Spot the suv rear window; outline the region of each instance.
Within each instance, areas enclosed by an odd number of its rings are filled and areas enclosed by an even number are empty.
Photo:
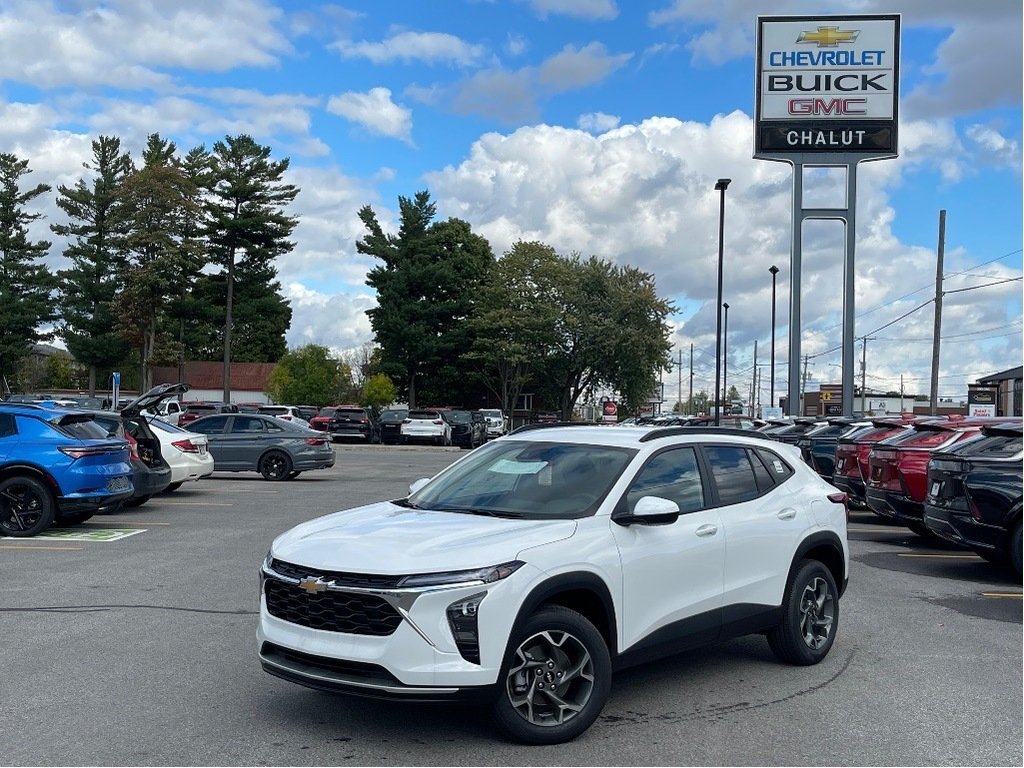
[[[258,408],[258,413],[263,414],[274,415],[285,414],[289,412],[287,407],[279,406],[268,406]]]
[[[385,411],[381,413],[379,420],[383,423],[402,423],[408,416],[408,412],[404,411]]]
[[[107,438],[109,433],[105,427],[99,424],[90,416],[66,416],[50,423],[59,431],[71,437],[83,439]],[[120,419],[115,415],[112,420],[118,422],[111,425],[115,431]]]
[[[970,447],[965,447],[962,452],[963,455],[992,457],[994,458],[1011,457],[1021,453],[1024,448],[1021,436],[999,435],[986,435],[970,443]]]
[[[441,418],[440,413],[436,411],[410,411],[407,418],[421,420],[436,420]]]
[[[361,418],[366,418],[367,416],[366,411],[362,409],[337,409],[336,415]]]

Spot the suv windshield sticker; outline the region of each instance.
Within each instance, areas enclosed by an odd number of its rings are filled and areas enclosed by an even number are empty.
[[[489,469],[489,471],[502,474],[521,475],[535,474],[547,466],[549,462],[539,461],[517,461],[503,458],[494,463]]]

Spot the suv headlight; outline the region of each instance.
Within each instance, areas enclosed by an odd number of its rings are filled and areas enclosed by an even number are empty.
[[[480,664],[478,621],[477,617],[480,604],[487,595],[486,591],[462,598],[448,606],[446,610],[446,616],[455,642],[461,656],[466,660],[475,664]]]
[[[489,584],[508,577],[526,563],[516,560],[501,564],[478,569],[454,571],[412,575],[402,578],[398,584],[399,588],[415,587],[440,586],[464,583],[480,583]]]

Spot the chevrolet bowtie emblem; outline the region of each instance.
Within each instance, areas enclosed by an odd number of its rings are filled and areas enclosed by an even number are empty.
[[[851,43],[855,42],[859,34],[859,30],[841,30],[836,26],[819,26],[816,32],[801,32],[796,42],[799,43],[816,43],[819,47],[835,47],[840,43]]]
[[[298,587],[310,594],[320,593],[321,592],[326,591],[330,583],[325,581],[319,577],[307,577],[299,581]]]

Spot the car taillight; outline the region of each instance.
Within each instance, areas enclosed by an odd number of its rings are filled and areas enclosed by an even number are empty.
[[[325,438],[314,437],[310,437],[305,439],[305,443],[312,446],[326,445],[329,441]]]
[[[111,452],[116,449],[113,449],[109,446],[62,446],[57,449],[64,454],[74,459],[82,458],[87,456],[100,455]]]
[[[199,453],[200,449],[198,445],[192,442],[190,438],[172,442],[173,446],[183,452],[188,453]]]
[[[131,458],[137,460],[141,461],[140,455],[138,449],[138,444],[135,438],[129,434],[125,433],[125,438],[128,443],[130,450]]]
[[[440,425],[444,424],[443,420],[437,419],[439,420],[434,420],[433,423],[435,425]]]

